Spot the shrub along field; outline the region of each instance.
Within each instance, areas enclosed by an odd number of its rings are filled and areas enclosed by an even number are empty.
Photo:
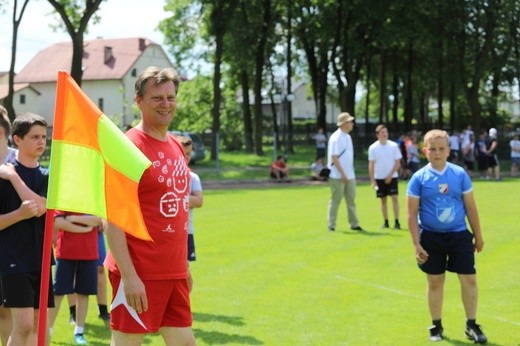
[[[368,184],[361,182],[358,186],[357,206],[361,225],[368,230],[363,233],[351,231],[347,225],[344,203],[340,210],[336,232],[327,232],[326,215],[329,192],[327,185],[301,186],[283,184],[273,188],[210,190],[204,191],[204,207],[195,211],[195,232],[198,260],[190,266],[194,277],[194,289],[192,293],[193,327],[199,345],[429,345],[427,328],[431,323],[425,298],[425,277],[416,267],[410,237],[407,230],[380,230],[382,222],[378,202]],[[474,186],[485,242],[484,251],[477,255],[479,290],[478,322],[482,325],[491,345],[520,345],[520,312],[519,297],[520,268],[517,264],[520,244],[520,230],[518,224],[518,195],[520,180],[507,180],[503,182],[476,181]],[[457,275],[447,274],[443,318],[446,340],[438,344],[462,345],[470,343],[463,334],[465,320]],[[97,318],[96,297],[91,297],[85,335],[91,345],[109,345],[110,328]],[[64,301],[54,329],[52,345],[71,345],[74,326],[68,325],[68,308]],[[401,223],[405,228],[405,182],[400,183]],[[159,335],[145,337],[145,345],[163,345]]]

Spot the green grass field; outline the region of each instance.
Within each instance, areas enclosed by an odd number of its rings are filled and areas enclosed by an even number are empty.
[[[195,211],[197,254],[198,260],[191,265],[195,283],[192,295],[193,326],[198,345],[431,345],[427,338],[430,321],[425,295],[425,277],[416,267],[409,231],[380,230],[381,220],[379,204],[368,184],[359,183],[357,193],[358,216],[367,233],[352,232],[347,225],[345,208],[341,206],[336,232],[326,231],[326,213],[329,194],[328,186],[294,186],[284,185],[271,189],[231,190],[206,190],[204,207]],[[474,186],[485,242],[484,251],[476,256],[480,294],[478,319],[489,339],[488,345],[520,345],[520,269],[518,265],[520,241],[518,194],[520,190],[520,180],[507,180],[501,183],[476,181]],[[446,280],[443,320],[446,339],[437,345],[470,345],[463,333],[465,319],[456,276],[450,273]],[[91,345],[109,345],[110,329],[97,318],[97,307],[92,296],[85,336]],[[68,308],[64,302],[54,329],[53,345],[71,345],[73,329],[68,323]],[[400,184],[401,222],[405,226],[405,181]],[[163,345],[160,335],[146,336],[145,345]]]

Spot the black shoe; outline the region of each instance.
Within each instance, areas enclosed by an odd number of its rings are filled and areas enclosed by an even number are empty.
[[[400,224],[398,223],[397,222],[394,226],[395,231],[396,230],[400,230],[401,228]]]
[[[110,313],[106,312],[105,313],[99,314],[98,317],[104,321],[110,321]]]
[[[487,338],[483,333],[480,327],[480,325],[476,324],[472,325],[466,325],[465,332],[466,337],[476,343],[482,344],[486,344],[487,342]]]
[[[442,341],[443,339],[443,328],[435,325],[432,325],[429,329],[430,334],[429,339],[431,341]]]
[[[328,227],[328,231],[334,232],[335,230],[335,228],[330,226]]]
[[[381,227],[381,229],[388,229],[389,228],[389,224],[385,222]]]
[[[360,231],[364,231],[364,229],[363,229],[359,226],[355,226],[357,227],[351,227],[351,230]]]
[[[71,325],[75,325],[76,323],[75,318],[75,314],[70,314],[69,323]]]

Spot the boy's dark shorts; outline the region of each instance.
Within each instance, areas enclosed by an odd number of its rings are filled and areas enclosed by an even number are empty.
[[[425,273],[434,275],[443,274],[446,270],[460,274],[476,274],[474,253],[473,234],[467,230],[459,232],[452,232],[442,233],[423,230],[420,236],[420,244],[429,255],[428,260],[423,264],[418,266]]]
[[[376,192],[376,197],[379,198],[387,196],[398,195],[398,178],[392,178],[390,184],[386,184],[384,179],[376,179],[376,184],[377,182],[378,189]]]
[[[188,234],[188,261],[196,261],[196,255],[195,248],[194,235],[192,234]]]
[[[1,281],[3,298],[3,306],[6,308],[30,308],[39,309],[40,289],[41,271],[36,272],[15,274],[2,277]],[[46,306],[50,308],[54,307],[54,297],[51,284],[53,278],[49,277],[48,302]]]
[[[488,159],[488,168],[492,168],[497,166],[499,165],[499,161],[497,155],[490,155],[492,156],[488,156],[487,161]]]
[[[61,295],[76,293],[83,295],[93,295],[97,294],[97,260],[75,260],[57,259],[56,262],[55,278],[54,283],[54,294]]]

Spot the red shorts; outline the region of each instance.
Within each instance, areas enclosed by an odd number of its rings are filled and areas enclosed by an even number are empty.
[[[112,287],[112,307],[110,313],[110,324],[112,329],[125,333],[153,333],[158,331],[160,327],[174,327],[178,328],[191,327],[192,323],[192,318],[189,295],[188,279],[157,280],[143,280],[145,287],[148,304],[148,311],[139,314],[133,309],[129,310],[123,295],[124,305],[114,301],[116,297],[121,279],[121,277],[109,271],[109,277]]]

